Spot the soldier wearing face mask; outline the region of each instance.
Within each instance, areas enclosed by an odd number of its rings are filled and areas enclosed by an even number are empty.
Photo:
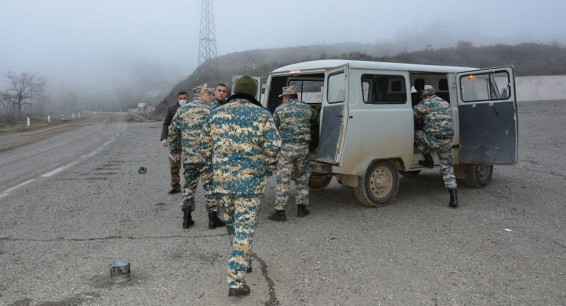
[[[183,166],[185,183],[183,190],[182,210],[183,212],[183,228],[186,229],[195,224],[192,218],[192,213],[195,209],[195,195],[197,188],[199,177],[205,190],[206,204],[209,220],[209,229],[213,229],[226,225],[218,218],[218,202],[212,190],[212,175],[210,167],[202,167],[203,163],[202,157],[198,153],[197,147],[200,140],[203,125],[212,109],[212,89],[207,87],[207,84],[202,84],[192,90],[195,95],[195,99],[184,105],[180,106],[172,120],[169,130],[169,147],[172,158],[180,160]]]
[[[167,108],[167,111],[164,118],[160,141],[164,147],[168,147],[168,130],[171,123],[172,119],[175,115],[178,108],[182,105],[186,104],[188,97],[188,92],[182,91],[177,93],[177,102]],[[172,194],[180,193],[181,191],[180,179],[181,161],[173,159],[169,156],[168,158],[170,167],[171,179],[171,190],[167,193]]]

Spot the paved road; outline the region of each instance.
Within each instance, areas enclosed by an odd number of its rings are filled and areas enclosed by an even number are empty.
[[[254,272],[247,278],[252,290],[251,296],[238,300],[228,298],[225,277],[229,241],[224,229],[209,230],[206,226],[206,213],[202,204],[196,211],[196,226],[187,231],[181,229],[180,197],[167,195],[168,179],[167,152],[159,143],[160,123],[115,122],[84,127],[26,146],[0,153],[0,270],[0,305],[373,305],[566,305],[566,299],[566,194],[565,129],[566,101],[556,102],[526,102],[520,104],[520,161],[516,166],[495,167],[492,184],[483,189],[460,188],[460,208],[447,208],[448,199],[437,170],[427,170],[415,178],[402,178],[398,196],[392,205],[378,209],[366,208],[356,202],[353,191],[334,182],[323,192],[311,195],[311,215],[302,219],[294,218],[295,208],[291,206],[286,223],[275,223],[266,219],[274,199],[274,181],[270,182],[264,199],[254,243]],[[113,284],[108,280],[111,261],[124,257],[131,262],[132,280],[125,284]],[[140,166],[148,167],[146,175],[137,173]],[[198,190],[198,201],[203,202],[203,189]]]

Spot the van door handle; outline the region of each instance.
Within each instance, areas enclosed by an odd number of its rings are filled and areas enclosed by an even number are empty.
[[[499,113],[496,108],[493,102],[492,101],[489,105],[491,106],[496,115],[499,115]]]

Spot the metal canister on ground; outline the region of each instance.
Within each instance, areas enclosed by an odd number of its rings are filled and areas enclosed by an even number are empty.
[[[110,271],[110,278],[113,283],[121,283],[128,282],[130,279],[130,263],[128,260],[124,259],[120,259],[113,262]]]

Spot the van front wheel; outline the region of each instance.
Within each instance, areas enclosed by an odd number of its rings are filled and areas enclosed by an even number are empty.
[[[397,170],[390,161],[378,161],[371,165],[365,175],[358,178],[358,186],[354,190],[357,199],[364,205],[374,207],[380,207],[387,206],[395,198],[399,185],[399,175]]]

